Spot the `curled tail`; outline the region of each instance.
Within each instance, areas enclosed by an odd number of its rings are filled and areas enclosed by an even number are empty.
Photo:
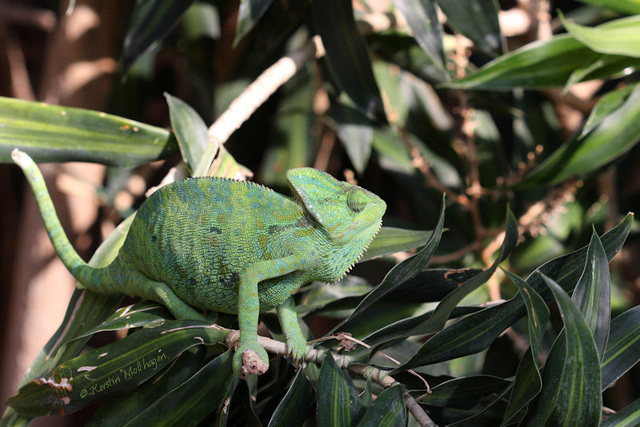
[[[91,278],[95,276],[95,272],[100,270],[89,266],[77,253],[71,244],[66,235],[58,218],[50,196],[45,184],[42,174],[33,160],[25,153],[15,148],[11,154],[12,160],[22,169],[35,195],[36,201],[47,232],[56,252],[63,263],[69,271],[79,282],[88,287],[94,288]]]

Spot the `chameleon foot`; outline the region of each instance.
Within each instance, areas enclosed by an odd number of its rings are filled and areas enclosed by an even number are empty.
[[[289,337],[287,340],[287,350],[291,357],[297,362],[303,361],[306,351],[306,341],[301,335],[299,336]]]
[[[243,378],[249,375],[262,375],[268,370],[269,364],[267,353],[257,342],[254,344],[241,344],[235,352],[233,359],[233,369],[235,374],[240,377]]]

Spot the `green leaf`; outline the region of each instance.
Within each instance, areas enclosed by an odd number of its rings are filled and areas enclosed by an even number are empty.
[[[10,162],[10,153],[16,147],[26,152],[37,162],[55,162],[78,161],[101,163],[114,166],[133,167],[167,157],[177,152],[177,145],[172,133],[166,130],[123,118],[91,110],[51,105],[8,98],[0,97],[0,162]]]
[[[368,426],[392,426],[403,427],[407,425],[407,415],[404,402],[403,393],[403,387],[400,385],[395,385],[386,389],[378,395],[372,405],[368,407],[364,415],[357,426],[367,427]]]
[[[121,62],[122,73],[125,74],[133,63],[144,53],[148,50],[157,47],[175,26],[186,11],[194,2],[194,0],[138,0],[136,4],[127,33],[125,37]]]
[[[632,427],[640,425],[640,399],[637,399],[623,409],[608,417],[602,420],[600,427]]]
[[[562,288],[550,278],[541,273],[542,278],[552,291],[559,308],[564,324],[563,332],[557,339],[546,363],[543,378],[543,387],[538,400],[527,415],[526,425],[539,426],[550,422],[554,425],[572,426],[577,425],[599,425],[602,402],[599,355],[591,332],[581,312]]]
[[[452,324],[437,334],[442,344],[446,349],[448,339],[466,345],[458,345],[448,351],[447,358],[452,359],[479,352],[487,347],[505,330],[527,313],[521,297],[517,295],[504,303],[489,307],[465,317]],[[537,272],[541,272],[553,278],[567,291],[571,291],[577,282],[584,268],[587,248],[585,247],[573,253],[557,258],[544,264],[528,277],[526,281],[546,301],[550,301],[552,296]],[[622,246],[631,229],[633,215],[629,214],[614,228],[602,236],[602,241],[608,260],[612,259]]]
[[[176,136],[183,160],[189,167],[194,172],[193,176],[201,176],[207,171],[200,171],[196,169],[203,156],[209,142],[208,130],[205,123],[196,111],[182,100],[165,92],[165,96],[169,109],[171,124]]]
[[[490,62],[474,73],[462,79],[443,85],[445,87],[461,89],[496,90],[511,90],[515,88],[527,88],[531,89],[564,86],[572,75],[578,69],[586,69],[599,60],[604,62],[595,71],[584,74],[580,81],[608,77],[630,67],[636,67],[640,65],[640,61],[627,57],[620,62],[620,57],[608,55],[605,57],[589,48],[569,34],[563,34],[547,40],[542,40],[528,44],[512,52],[501,56]]]
[[[437,3],[447,17],[447,23],[454,28],[460,33],[468,38],[480,49],[484,52],[494,57],[502,54],[502,39],[498,17],[498,13],[499,9],[495,0],[438,0]]]
[[[271,4],[273,0],[242,0],[238,9],[238,14],[234,44],[235,45],[247,34],[248,34],[267,10]]]
[[[391,227],[382,227],[360,260],[360,263],[379,256],[389,255],[394,253],[408,250],[426,245],[433,232],[417,230],[410,230]]]
[[[393,2],[403,15],[412,31],[414,38],[431,60],[446,81],[449,77],[445,67],[446,61],[444,53],[443,38],[443,30],[437,15],[435,3],[433,0],[394,0]]]
[[[640,85],[638,85],[620,107],[601,120],[598,126],[591,132],[566,143],[553,153],[541,164],[530,172],[518,186],[524,187],[545,184],[556,184],[574,175],[582,175],[595,170],[617,158],[631,149],[640,139],[640,127],[636,125],[640,119]]]
[[[640,306],[636,306],[615,318],[611,323],[610,333],[606,351],[602,363],[602,389],[604,390],[610,387],[626,372],[634,366],[640,361]]]
[[[143,383],[167,366],[182,352],[196,345],[223,341],[228,331],[205,326],[201,322],[187,321],[169,321],[158,327],[141,330],[119,341],[94,350],[63,363],[55,368],[48,376],[37,378],[21,387],[17,395],[10,398],[7,403],[24,416],[32,417],[56,414],[66,414],[74,412],[98,400],[130,390]]]
[[[326,53],[326,59],[340,87],[366,116],[382,123],[386,123],[384,108],[379,89],[376,83],[366,45],[357,30],[353,14],[352,3],[348,1],[336,0],[312,0],[311,5],[311,14],[315,28],[321,37]]]
[[[379,300],[401,284],[414,277],[423,269],[438,245],[443,231],[445,207],[444,198],[443,194],[441,210],[438,222],[427,244],[417,253],[401,262],[388,272],[382,282],[365,297],[350,316],[333,329],[335,330],[341,329],[346,329],[349,322],[363,312],[374,303]]]
[[[225,405],[239,381],[233,374],[231,366],[232,361],[231,352],[227,351],[214,359],[181,385],[161,397],[144,411],[139,413],[123,426],[131,427],[138,426],[142,427],[162,425],[171,426],[190,424],[195,425],[206,418],[214,412],[221,413]]]
[[[594,339],[600,358],[604,357],[609,333],[611,312],[610,303],[611,295],[609,269],[605,251],[597,234],[594,229],[587,251],[587,257],[583,273],[575,288],[572,299],[584,316]]]
[[[300,369],[296,375],[288,391],[274,412],[267,427],[303,425],[306,418],[307,414],[313,403],[313,389],[305,374],[304,369]]]
[[[319,427],[334,426],[348,426],[358,422],[364,411],[362,404],[355,388],[351,382],[350,378],[338,367],[330,354],[323,361],[318,380],[317,386],[316,421]]]
[[[640,0],[578,0],[584,3],[591,4],[607,9],[609,9],[623,13],[632,14],[640,14]]]
[[[561,12],[559,18],[566,29],[578,40],[593,50],[597,52],[613,55],[622,55],[640,58],[640,17],[639,15],[622,18],[605,23],[593,28],[582,26],[566,20]]]

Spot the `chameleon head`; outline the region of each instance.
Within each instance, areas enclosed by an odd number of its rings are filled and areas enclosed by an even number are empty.
[[[338,280],[359,258],[380,229],[386,208],[385,202],[378,196],[358,186],[337,180],[330,175],[311,168],[300,168],[288,171],[286,175],[291,187],[308,213],[317,221],[327,236],[332,252],[330,257],[333,261],[330,276],[331,281]]]

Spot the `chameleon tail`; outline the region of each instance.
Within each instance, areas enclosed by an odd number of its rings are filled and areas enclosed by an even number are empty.
[[[92,276],[92,272],[97,271],[91,267],[80,257],[72,246],[67,237],[56,214],[51,198],[47,189],[41,172],[33,160],[25,153],[15,148],[11,154],[12,160],[22,169],[34,193],[39,211],[43,220],[45,227],[56,252],[65,266],[75,278],[86,285],[86,278]]]

